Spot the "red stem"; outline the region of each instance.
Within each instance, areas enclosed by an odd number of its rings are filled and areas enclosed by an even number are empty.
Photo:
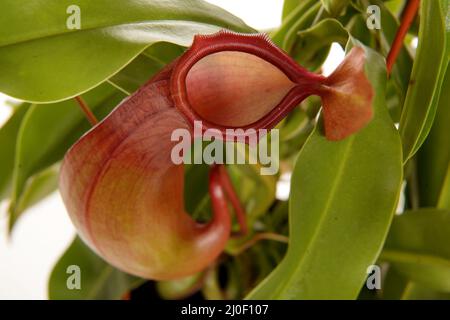
[[[227,197],[234,209],[236,216],[238,222],[240,226],[240,230],[239,235],[245,235],[248,233],[248,229],[245,212],[244,208],[243,208],[239,198],[237,195],[227,171],[224,165],[219,165],[220,182],[222,186],[225,191]]]
[[[219,210],[228,211],[228,208],[222,205],[225,201],[225,197],[232,205],[236,215],[237,220],[240,226],[239,235],[246,235],[248,232],[248,228],[245,215],[245,211],[242,206],[234,188],[227,172],[224,165],[216,165],[211,166],[211,172],[215,174],[211,176],[214,178],[209,180],[211,190],[211,184],[217,184],[223,191],[223,193],[214,192],[210,192],[211,200],[213,204],[213,209]]]
[[[415,17],[419,7],[420,0],[409,0],[406,7],[402,18],[401,23],[397,32],[389,53],[386,59],[386,63],[387,69],[388,74],[391,74],[392,69],[395,62],[400,52],[403,45],[404,39]]]
[[[75,99],[79,105],[81,109],[92,126],[95,126],[99,121],[90,109],[88,105],[86,103],[81,96],[76,96]]]

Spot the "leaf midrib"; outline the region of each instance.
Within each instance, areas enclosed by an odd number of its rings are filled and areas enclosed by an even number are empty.
[[[337,187],[339,185],[345,169],[347,161],[350,155],[350,150],[353,143],[355,139],[355,135],[349,138],[347,146],[346,146],[337,171],[335,182],[332,186],[329,193],[330,197],[327,197],[324,208],[322,211],[323,212],[319,220],[318,225],[304,251],[306,253],[311,251],[311,249],[317,241],[318,236],[323,228],[323,222],[328,215],[330,211],[331,204],[335,198]],[[281,296],[281,294],[285,294],[286,288],[286,284],[290,283],[295,276],[303,267],[307,258],[306,256],[301,259],[299,264],[295,267],[293,272],[286,279],[280,289],[276,291],[275,296]]]
[[[126,23],[124,23],[109,25],[108,24],[95,26],[90,27],[77,30],[73,30],[65,29],[61,32],[49,34],[44,35],[35,37],[22,39],[14,42],[10,42],[0,43],[0,49],[8,46],[12,46],[34,41],[55,37],[66,35],[77,34],[98,29],[99,30],[104,30],[104,29],[120,27],[138,25],[155,25],[169,23],[174,23],[182,25],[185,24],[196,24],[200,25],[227,28],[223,25],[217,25],[209,23],[204,22],[200,22],[192,20],[184,20],[166,19],[164,20],[143,20]],[[249,27],[249,31],[251,30]]]

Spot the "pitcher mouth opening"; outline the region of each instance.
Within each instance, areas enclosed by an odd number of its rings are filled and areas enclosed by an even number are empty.
[[[177,109],[185,116],[192,128],[195,121],[201,121],[203,131],[214,129],[221,131],[225,135],[227,129],[241,129],[245,131],[249,129],[271,129],[305,98],[317,91],[317,86],[324,82],[325,77],[310,73],[297,64],[294,60],[274,45],[266,35],[260,34],[238,34],[220,30],[217,34],[196,36],[191,47],[176,63],[170,80],[171,96]],[[206,57],[221,52],[237,52],[249,54],[263,60],[284,74],[288,80],[292,82],[292,86],[278,103],[272,107],[270,111],[251,122],[238,125],[221,124],[210,120],[201,115],[191,103],[188,95],[187,84],[189,73],[198,62]],[[228,140],[235,140],[243,137],[239,133],[231,137],[228,135]]]

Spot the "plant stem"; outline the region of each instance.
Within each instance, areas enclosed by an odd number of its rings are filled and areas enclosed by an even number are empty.
[[[322,17],[324,10],[324,6],[322,5],[319,10],[312,23],[311,26],[313,26],[319,22],[319,21]]]
[[[270,240],[288,244],[287,243],[289,242],[289,238],[286,236],[280,234],[268,232],[260,232],[262,233],[257,233],[251,238],[249,240],[233,251],[232,255],[236,256],[240,254],[253,246],[258,242],[262,240]]]
[[[403,45],[404,39],[417,13],[420,2],[420,0],[409,0],[406,7],[402,17],[401,23],[397,32],[389,53],[386,59],[386,63],[387,69],[388,74],[391,74],[392,69],[395,62],[400,52]]]
[[[227,197],[234,209],[239,226],[240,226],[239,235],[244,235],[248,234],[248,229],[245,212],[244,208],[243,208],[239,198],[237,195],[227,171],[225,167],[222,163],[219,168],[220,180],[221,185],[225,192]]]
[[[81,96],[76,96],[75,99],[88,120],[92,126],[95,126],[99,122],[98,120],[89,107],[86,103]]]

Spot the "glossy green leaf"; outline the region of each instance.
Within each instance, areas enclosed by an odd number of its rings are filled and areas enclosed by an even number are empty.
[[[423,209],[418,211],[407,212],[402,215],[395,217],[387,241],[380,258],[383,261],[391,262],[400,273],[413,281],[437,290],[446,291],[450,291],[450,248],[448,244],[450,241],[450,211],[439,210],[435,209]]]
[[[2,17],[0,23],[0,91],[17,98],[35,102],[53,102],[75,96],[96,86],[119,71],[152,43],[164,41],[186,46],[190,44],[194,34],[208,34],[226,28],[242,32],[253,32],[242,21],[223,10],[200,0],[132,0],[128,1],[88,0],[62,0],[58,1],[34,0],[31,6],[28,0],[3,0],[0,6]],[[66,22],[72,16],[66,12],[68,7],[75,4],[80,8],[81,29],[69,29]]]
[[[375,116],[371,123],[358,133],[340,142],[331,142],[325,138],[321,123],[315,130],[302,149],[298,157],[292,178],[289,219],[289,246],[287,254],[275,271],[258,286],[247,298],[254,299],[356,299],[366,277],[366,269],[375,262],[382,247],[389,228],[400,190],[402,178],[402,160],[400,139],[386,109],[385,96],[386,77],[384,59],[370,49],[366,49],[367,56],[366,71],[376,93],[374,102]]]
[[[418,177],[420,198],[420,205],[425,207],[428,206],[437,206],[450,210],[450,204],[448,200],[450,197],[450,172],[449,168],[450,162],[450,136],[448,132],[450,124],[450,110],[449,106],[450,96],[450,68],[448,67],[443,83],[434,123],[427,138],[417,154]]]
[[[17,218],[16,208],[29,177],[60,160],[73,143],[85,132],[91,127],[77,104],[73,99],[55,104],[34,105],[29,109],[21,125],[17,141],[16,154],[13,179],[13,192],[10,205],[10,226],[12,226]],[[110,112],[125,96],[115,88],[108,84],[104,84],[82,96],[94,112],[101,118]]]
[[[130,290],[141,284],[143,280],[121,272],[105,262],[93,252],[77,237],[56,264],[51,274],[49,282],[49,298],[53,300],[111,299],[120,299]],[[76,281],[73,277],[77,275],[76,267],[79,271],[80,289],[73,288],[72,285],[76,285]]]
[[[17,108],[8,120],[0,129],[0,148],[1,152],[0,163],[0,200],[5,198],[10,190],[11,186],[14,165],[16,142],[21,123],[30,105],[26,103],[24,103]]]
[[[428,134],[434,119],[440,93],[441,85],[447,68],[448,60],[448,55],[446,49],[445,17],[439,1],[433,0],[423,0],[421,3],[421,23],[419,31],[419,42],[411,76],[410,85],[408,90],[400,123],[400,131],[403,143],[404,157],[405,161],[411,158],[416,152],[421,145]]]

